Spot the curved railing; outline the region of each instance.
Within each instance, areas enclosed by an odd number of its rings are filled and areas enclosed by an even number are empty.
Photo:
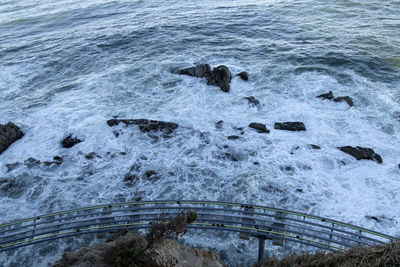
[[[369,246],[399,240],[394,237],[360,227],[330,219],[298,212],[256,205],[224,202],[176,200],[164,200],[160,201],[148,201],[110,204],[81,208],[48,214],[11,222],[0,225],[0,252],[65,237],[124,229],[135,229],[151,227],[151,223],[160,219],[160,214],[167,216],[179,214],[183,211],[191,210],[197,212],[197,220],[188,226],[189,228],[238,232],[240,238],[256,237],[260,240],[259,247],[259,260],[263,257],[266,238],[272,240],[272,245],[282,245],[284,241],[295,242],[331,251],[343,250],[357,246]]]

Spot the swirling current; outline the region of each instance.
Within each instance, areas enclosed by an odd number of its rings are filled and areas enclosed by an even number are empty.
[[[159,199],[194,199],[245,202],[296,210],[348,222],[396,236],[400,235],[400,61],[400,1],[382,1],[360,0],[321,1],[317,0],[184,1],[42,0],[7,0],[0,2],[0,123],[14,122],[26,134],[0,155],[0,222],[77,207],[114,202]],[[24,248],[0,256],[0,263],[5,266],[48,266],[60,257],[64,250],[72,250],[94,241],[88,238],[79,238]],[[249,264],[254,257],[256,244],[228,236],[205,236],[184,240],[189,244],[217,250],[229,265]],[[233,74],[245,71],[249,73],[248,83],[234,75],[228,94],[204,80],[178,74],[177,70],[203,63],[228,66]],[[169,138],[144,134],[135,126],[117,126],[118,138],[106,122],[111,118],[148,119],[173,122],[180,125]],[[383,158],[383,164],[368,160],[358,160],[339,150],[341,146],[370,147]],[[302,121],[308,129],[303,132],[275,131],[274,122]],[[354,105],[315,98],[330,91],[336,96],[351,96]],[[69,133],[84,141],[68,149],[63,148],[60,143]],[[271,132],[262,135],[247,126],[252,122],[264,123]],[[291,251],[291,243],[281,248],[268,247],[269,255],[282,255]],[[56,156],[63,158],[61,164],[42,164]],[[245,98],[251,96],[259,100],[259,105],[250,105]],[[137,179],[126,179],[133,174]]]

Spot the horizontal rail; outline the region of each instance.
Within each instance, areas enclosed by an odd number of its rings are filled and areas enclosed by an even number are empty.
[[[165,216],[174,216],[185,210],[192,210],[197,212],[199,218],[187,228],[236,232],[259,238],[277,239],[304,244],[327,250],[344,250],[350,247],[362,245],[367,246],[398,240],[397,238],[371,230],[330,219],[298,212],[262,206],[227,202],[175,200],[165,200],[163,201],[150,201],[119,203],[80,208],[47,214],[6,223],[0,225],[0,252],[65,237],[108,231],[124,228],[137,229],[151,227],[151,222],[159,220],[161,213]]]

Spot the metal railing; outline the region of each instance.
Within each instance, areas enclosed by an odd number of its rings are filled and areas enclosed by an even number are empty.
[[[161,214],[168,216],[176,215],[189,210],[197,212],[197,220],[187,228],[238,232],[240,238],[247,238],[254,237],[259,239],[258,261],[262,260],[264,253],[266,239],[270,239],[274,245],[282,245],[284,241],[294,242],[330,251],[342,251],[355,246],[369,246],[385,243],[399,239],[392,236],[338,221],[298,212],[256,205],[224,202],[177,200],[163,200],[161,201],[149,201],[109,204],[75,209],[37,216],[0,225],[0,252],[61,238],[85,234],[89,234],[122,229],[141,229],[151,227],[152,222],[159,220]]]

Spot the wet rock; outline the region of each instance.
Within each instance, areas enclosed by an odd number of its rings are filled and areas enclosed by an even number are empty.
[[[157,180],[161,177],[159,175],[156,171],[152,170],[149,170],[145,172],[145,178],[148,180],[153,180],[151,181]]]
[[[53,160],[56,161],[62,162],[63,160],[63,158],[59,156],[55,156],[54,155]]]
[[[400,170],[400,164],[399,162],[398,167]]]
[[[245,97],[244,99],[248,100],[248,103],[253,106],[255,106],[259,105],[259,100],[258,100],[253,96],[249,96],[251,97]]]
[[[24,161],[24,164],[28,166],[28,167],[32,167],[36,165],[40,165],[41,162],[39,162],[41,161],[31,157],[29,158],[28,159]]]
[[[22,164],[19,162],[15,162],[17,163],[7,164],[6,165],[7,169],[8,168],[7,172],[13,171],[13,170],[17,168]]]
[[[147,132],[152,132],[161,131],[165,134],[171,134],[174,130],[178,128],[179,125],[175,123],[154,120],[140,119],[112,119],[107,121],[107,124],[111,127],[115,126],[121,123],[123,123],[128,126],[129,125],[138,125],[140,130],[144,133]]]
[[[331,100],[334,98],[333,93],[332,91],[327,92],[329,93],[322,94],[316,97],[319,98]]]
[[[24,134],[20,129],[18,126],[11,122],[8,122],[8,123],[4,125],[0,124],[0,154],[1,154],[13,143],[24,136]]]
[[[259,123],[253,123],[255,122],[249,124],[250,129],[251,128],[256,129],[258,133],[267,133],[271,132],[266,128],[266,125]]]
[[[233,135],[232,136],[228,136],[227,139],[230,140],[236,140],[240,138],[239,136]]]
[[[59,165],[62,164],[63,160],[63,158],[59,156],[55,156],[54,158],[53,156],[53,161],[47,161],[43,162],[45,166],[55,165]]]
[[[303,189],[296,189],[296,192],[303,193]]]
[[[92,152],[90,153],[85,155],[85,158],[89,160],[93,159],[95,157],[100,158],[102,157],[98,155],[94,152]]]
[[[230,87],[230,83],[232,79],[232,75],[228,67],[224,66],[225,65],[220,65],[212,70],[210,73],[206,75],[207,83],[209,85],[214,85],[220,87],[222,91],[227,92],[229,92]]]
[[[365,148],[357,146],[358,147],[345,146],[343,147],[339,147],[340,150],[354,157],[358,160],[364,159],[368,160],[372,160],[378,162],[378,163],[382,163],[382,159],[380,155],[374,152],[374,150],[370,148]]]
[[[85,140],[81,140],[75,137],[72,137],[72,134],[71,134],[65,138],[61,143],[62,147],[66,148],[70,148],[79,143],[84,141]]]
[[[256,161],[252,163],[255,165],[259,165],[259,162]]]
[[[134,182],[139,180],[139,179],[136,175],[132,174],[129,174],[129,173],[125,175],[124,180],[126,182]]]
[[[343,101],[347,102],[347,104],[351,107],[355,106],[354,105],[352,99],[348,96],[342,96],[344,97],[340,97],[334,98],[334,102],[343,102]]]
[[[309,144],[308,147],[312,149],[319,150],[321,149],[321,147],[317,145],[311,144]]]
[[[381,219],[375,216],[365,216],[367,219],[374,220],[379,223],[381,222]]]
[[[238,76],[242,79],[246,81],[248,81],[249,77],[249,74],[246,72],[241,72],[235,75]]]
[[[396,121],[400,122],[400,111],[395,111],[392,116]]]
[[[224,122],[225,121],[222,120],[218,121],[215,125],[216,129],[222,129],[223,128],[223,124]]]
[[[282,130],[295,131],[306,131],[306,127],[305,127],[304,123],[300,122],[284,122],[282,123],[275,123],[274,125],[274,129]]]
[[[262,190],[267,192],[270,193],[284,193],[284,190],[281,189],[277,187],[272,185],[267,185],[269,186],[265,186],[261,187]]]
[[[202,78],[209,74],[211,71],[211,66],[208,64],[201,64],[194,67],[186,68],[179,71],[179,74],[182,75],[188,75],[194,77]]]

